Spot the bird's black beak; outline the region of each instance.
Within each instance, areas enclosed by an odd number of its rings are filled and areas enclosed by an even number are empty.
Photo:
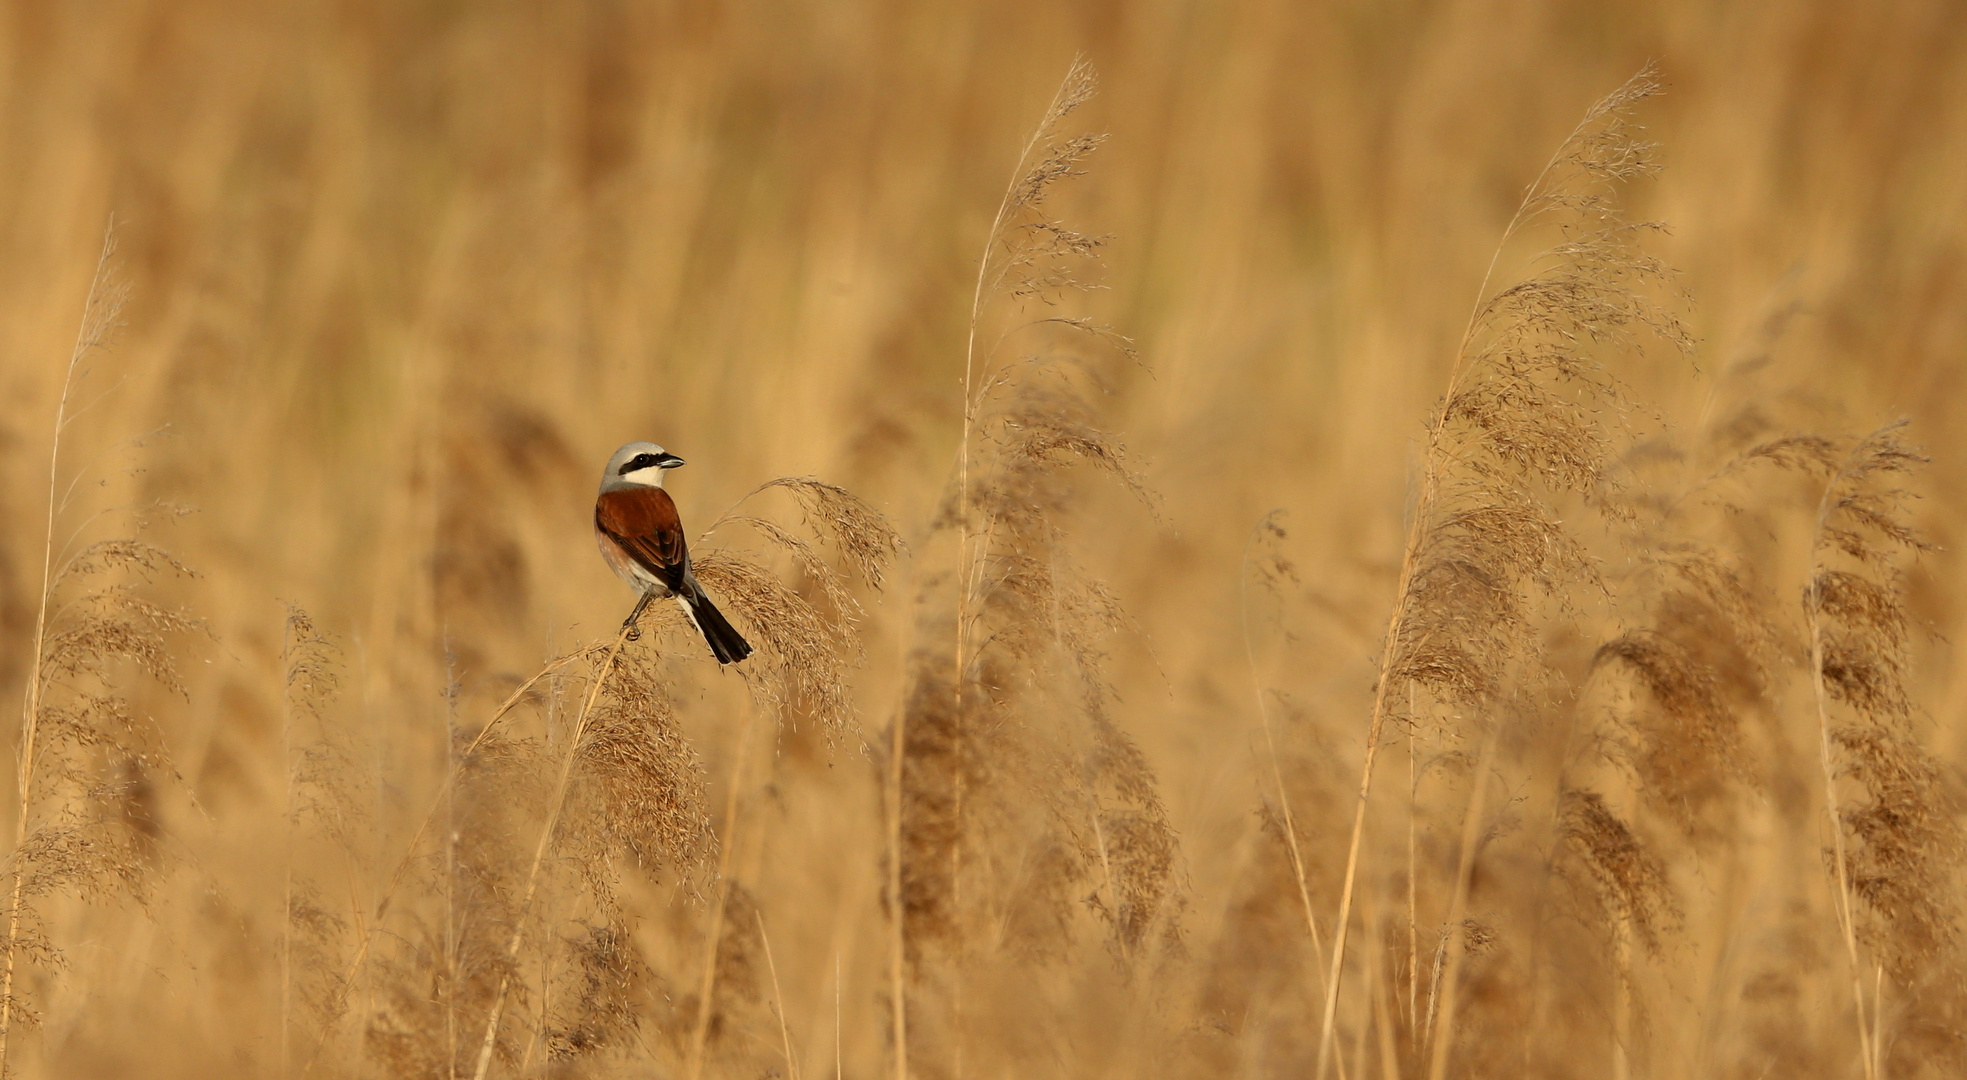
[[[686,464],[685,460],[675,455],[664,452],[658,459],[656,463],[658,467],[666,470],[682,466]]]

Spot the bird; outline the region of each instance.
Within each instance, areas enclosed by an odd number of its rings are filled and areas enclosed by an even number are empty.
[[[686,540],[675,503],[662,486],[665,472],[686,462],[653,442],[638,441],[625,444],[608,460],[596,501],[594,519],[597,544],[608,566],[640,595],[637,604],[622,625],[631,638],[637,636],[636,622],[651,601],[674,597],[703,636],[720,665],[744,661],[754,650],[707,596],[693,575]]]

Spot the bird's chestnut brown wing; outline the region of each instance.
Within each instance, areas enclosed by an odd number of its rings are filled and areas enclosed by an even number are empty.
[[[680,590],[688,560],[686,540],[674,502],[662,489],[650,487],[626,489],[602,494],[596,502],[595,526],[672,590]]]

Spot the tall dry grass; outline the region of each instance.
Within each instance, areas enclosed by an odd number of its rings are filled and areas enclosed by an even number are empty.
[[[0,408],[0,681],[22,695],[1,1053],[17,1075],[742,1076],[1939,1077],[1961,1071],[1961,710],[1956,506],[1967,462],[1946,405],[1958,394],[1962,19],[1944,4],[1860,14],[1830,5],[1054,5],[226,4],[117,0],[87,8],[15,4],[0,19],[0,299],[9,394]],[[721,670],[673,613],[620,637],[626,595],[590,551],[592,468],[615,444],[648,436],[690,458],[672,478],[702,581],[760,651]],[[113,215],[125,299],[92,256]]]

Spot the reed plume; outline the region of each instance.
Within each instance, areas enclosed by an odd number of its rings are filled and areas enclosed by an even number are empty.
[[[1059,134],[1059,125],[1093,93],[1092,71],[1076,62],[1024,147],[979,259],[966,356],[962,424],[952,484],[933,529],[954,546],[951,569],[930,577],[917,603],[918,631],[906,695],[890,739],[891,895],[897,970],[907,967],[907,984],[892,987],[897,1013],[897,1074],[922,1057],[900,1037],[935,1046],[940,1068],[963,1069],[974,1001],[964,989],[998,954],[1045,967],[1067,961],[1084,934],[1075,924],[1079,911],[1090,912],[1111,955],[1133,965],[1175,942],[1181,904],[1178,845],[1148,760],[1114,717],[1105,667],[1109,639],[1132,626],[1115,595],[1078,566],[1070,542],[1073,508],[1087,497],[1086,477],[1101,476],[1154,511],[1154,499],[1130,452],[1098,423],[1089,388],[1099,387],[1101,356],[1133,360],[1130,342],[1086,318],[1054,311],[1078,287],[1101,242],[1055,220],[1046,209],[1057,185],[1078,174],[1102,136]]]
[[[1541,655],[1533,597],[1561,598],[1570,581],[1596,582],[1599,574],[1552,504],[1566,497],[1605,509],[1606,467],[1626,395],[1606,362],[1655,338],[1680,351],[1691,347],[1691,337],[1673,313],[1649,297],[1667,277],[1666,268],[1637,244],[1657,224],[1628,222],[1615,195],[1621,185],[1658,169],[1652,150],[1628,119],[1634,106],[1659,91],[1655,70],[1650,66],[1589,109],[1530,187],[1504,233],[1450,367],[1446,392],[1429,424],[1371,712],[1330,964],[1315,1073],[1322,1075],[1330,1055],[1373,768],[1388,719],[1417,724],[1414,706],[1400,714],[1412,688],[1420,711],[1449,708],[1467,719],[1485,742],[1467,818],[1481,819],[1486,769],[1517,673],[1533,674]],[[1452,1040],[1470,853],[1465,842],[1446,923],[1452,935],[1443,999],[1430,1036],[1430,1077],[1443,1074]],[[1559,237],[1536,258],[1532,275],[1490,292],[1497,262],[1521,229],[1541,223],[1556,228]]]
[[[1904,688],[1911,631],[1899,554],[1932,548],[1908,520],[1906,478],[1929,460],[1903,438],[1905,421],[1890,423],[1843,447],[1824,439],[1776,440],[1757,448],[1762,455],[1806,465],[1826,475],[1811,534],[1803,611],[1808,630],[1809,669],[1819,725],[1819,752],[1832,839],[1826,858],[1834,881],[1838,926],[1850,967],[1865,1076],[1883,1075],[1898,1061],[1923,1061],[1938,1053],[1962,1062],[1957,1040],[1931,1037],[1951,1024],[1940,1017],[1959,1004],[1941,988],[1958,986],[1960,915],[1949,888],[1967,857],[1958,787],[1913,731],[1913,706]],[[1908,993],[1904,1024],[1925,1038],[1896,1040],[1888,1062],[1882,975]],[[1878,976],[1867,995],[1866,966]]]
[[[64,478],[62,469],[73,396],[87,375],[87,359],[108,346],[129,291],[113,266],[116,245],[113,226],[106,230],[75,343],[64,371],[51,433],[41,579],[17,750],[15,836],[7,867],[10,882],[4,967],[0,980],[0,1075],[5,1073],[16,1027],[38,1023],[39,1013],[23,991],[20,968],[59,969],[64,951],[44,933],[39,901],[60,895],[99,901],[114,897],[145,898],[156,853],[150,841],[157,824],[129,814],[132,790],[172,773],[160,734],[127,697],[126,671],[139,672],[172,693],[184,693],[171,650],[172,639],[202,629],[198,620],[146,597],[144,586],[166,579],[196,576],[167,550],[139,537],[104,539],[76,546],[105,510],[77,524],[70,536],[57,540],[57,529],[71,523],[68,511],[89,467]]]

